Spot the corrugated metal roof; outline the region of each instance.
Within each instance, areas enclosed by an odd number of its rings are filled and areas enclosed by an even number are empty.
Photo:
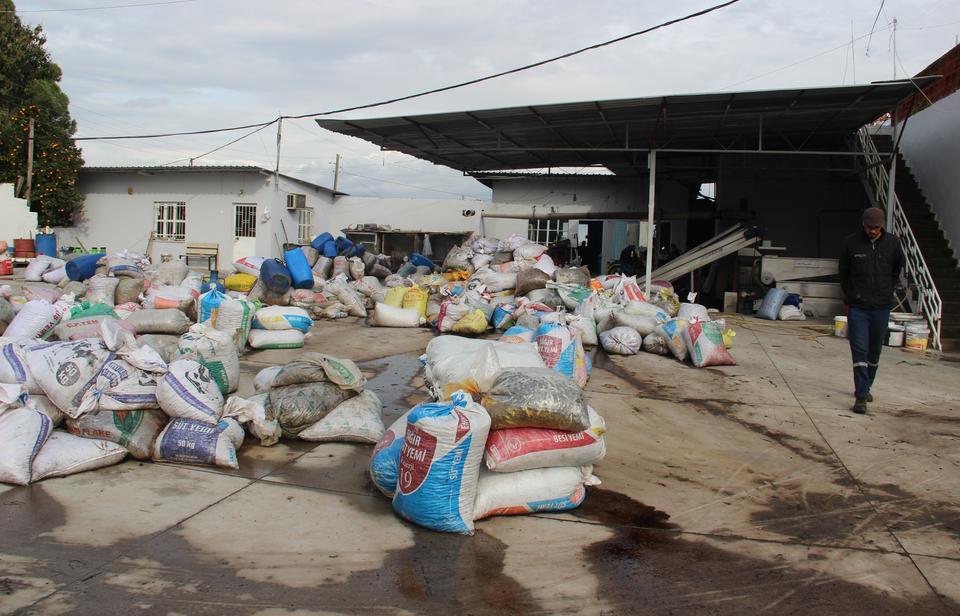
[[[80,173],[137,173],[156,174],[179,173],[228,172],[256,172],[272,176],[274,172],[265,168],[253,165],[195,165],[193,166],[85,166],[81,168]],[[344,196],[348,194],[340,191],[336,191],[321,185],[286,174],[280,173],[281,177],[299,182],[331,193],[336,196]]]
[[[620,175],[637,173],[637,154],[653,148],[660,150],[757,150],[762,139],[762,149],[795,151],[846,150],[845,140],[860,127],[890,110],[917,87],[908,80],[854,86],[699,94],[567,103],[357,120],[317,119],[322,128],[370,141],[386,149],[394,150],[465,172],[595,165],[603,165]],[[930,81],[916,80],[921,87]]]

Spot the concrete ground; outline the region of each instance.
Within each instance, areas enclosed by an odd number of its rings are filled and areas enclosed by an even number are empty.
[[[424,531],[399,519],[366,477],[371,446],[288,442],[264,449],[249,439],[240,452],[240,471],[130,461],[107,469],[42,482],[29,488],[0,486],[0,611],[28,614],[309,614],[346,613],[955,614],[960,613],[960,387],[960,363],[898,349],[886,349],[868,416],[850,413],[852,378],[846,343],[802,324],[779,324],[734,318],[736,367],[696,369],[659,356],[597,357],[587,396],[608,422],[607,457],[595,468],[604,485],[591,490],[582,508],[569,513],[495,518],[480,522],[473,538]],[[349,321],[317,324],[307,348],[357,360],[385,402],[387,422],[426,397],[417,359],[432,335],[426,330],[375,329]],[[244,356],[242,395],[252,391],[252,376],[264,366],[288,361],[296,352],[264,351]]]

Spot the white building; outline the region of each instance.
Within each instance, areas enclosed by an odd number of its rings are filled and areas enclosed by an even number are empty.
[[[257,166],[198,166],[194,167],[86,167],[81,170],[78,185],[85,198],[83,212],[74,227],[56,229],[59,247],[105,248],[109,253],[124,250],[147,252],[154,261],[167,254],[179,259],[191,242],[217,244],[219,251],[219,270],[230,271],[229,262],[248,255],[281,256],[284,243],[308,244],[317,234],[326,231],[339,236],[345,228],[366,223],[386,225],[396,229],[447,232],[480,231],[482,210],[490,204],[453,199],[408,199],[358,198],[283,174],[278,175]],[[505,221],[492,231],[506,235],[513,232],[526,233],[526,221]]]

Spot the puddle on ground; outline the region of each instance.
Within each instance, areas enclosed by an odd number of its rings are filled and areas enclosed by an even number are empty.
[[[614,536],[586,547],[583,554],[599,584],[598,595],[613,611],[635,611],[652,614],[702,613],[707,614],[741,614],[755,612],[780,613],[796,611],[800,605],[804,614],[861,614],[880,615],[960,613],[960,605],[929,592],[919,597],[891,597],[888,593],[829,575],[796,567],[780,553],[770,560],[741,555],[732,540],[729,550],[681,535],[665,513],[618,493],[590,487],[584,505],[573,513],[579,518],[603,524],[614,532]],[[819,553],[809,553],[806,558],[812,562],[831,558]],[[794,554],[803,547],[789,548]]]
[[[417,404],[429,400],[429,395],[423,383],[423,372],[418,353],[408,353],[358,363],[359,368],[366,373],[372,372],[375,376],[368,378],[366,388],[379,396],[384,406],[384,423],[388,426],[399,416]]]

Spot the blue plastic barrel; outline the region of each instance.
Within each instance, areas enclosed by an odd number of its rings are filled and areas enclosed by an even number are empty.
[[[353,242],[344,236],[340,236],[335,239],[338,254],[347,256],[343,254],[353,247]]]
[[[409,261],[416,266],[421,266],[428,267],[432,269],[434,264],[431,260],[419,253],[414,252],[410,256]]]
[[[56,235],[53,233],[37,233],[35,236],[35,249],[37,253],[52,257],[57,257],[57,244]]]
[[[364,244],[360,243],[361,244],[356,244],[350,247],[343,252],[344,256],[351,257],[362,257],[363,254],[365,254],[365,248]]]
[[[328,242],[333,242],[334,240],[333,236],[330,233],[324,232],[315,237],[311,243],[311,246],[318,251],[323,252],[323,246]]]
[[[73,281],[83,281],[93,276],[96,271],[98,261],[104,257],[104,253],[92,253],[94,254],[82,255],[68,262],[65,268],[68,278]]]
[[[277,259],[264,260],[260,270],[260,278],[268,290],[276,294],[283,294],[287,292],[291,285],[291,276],[285,265]]]
[[[319,249],[323,256],[330,258],[338,257],[338,250],[335,241],[329,240],[320,247],[322,248]]]
[[[779,288],[772,288],[767,291],[760,308],[757,313],[757,318],[772,320],[778,319],[780,309],[783,305],[789,294],[785,289]]]
[[[285,257],[286,267],[289,273],[294,288],[299,289],[312,289],[314,284],[313,275],[306,257],[301,249],[298,247],[285,251]]]

